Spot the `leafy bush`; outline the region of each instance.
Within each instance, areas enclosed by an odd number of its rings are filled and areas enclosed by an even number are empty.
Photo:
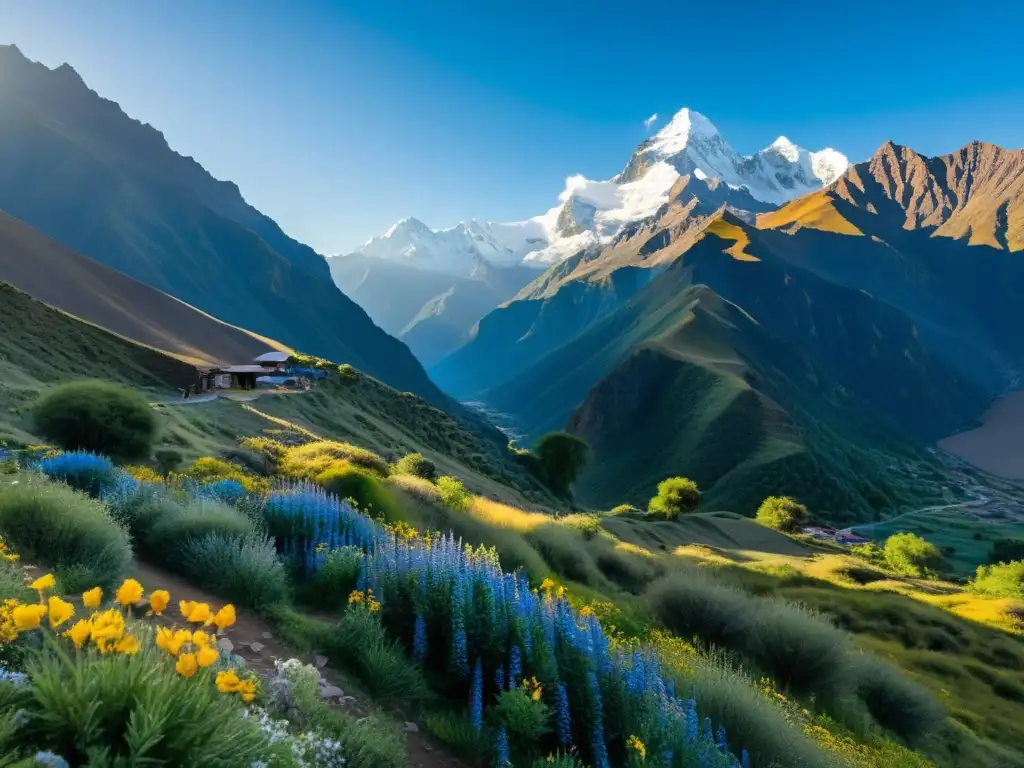
[[[396,463],[395,468],[395,473],[416,476],[432,482],[436,480],[438,475],[436,465],[419,453],[410,453],[405,456]]]
[[[993,564],[998,563],[1005,563],[1024,560],[1024,540],[1016,539],[999,539],[994,541],[990,550],[988,557],[988,562]]]
[[[145,541],[146,549],[167,566],[179,570],[183,568],[192,543],[206,536],[215,534],[238,540],[250,539],[256,532],[251,521],[239,511],[222,503],[200,499],[190,503],[177,514],[162,517],[153,524]]]
[[[338,462],[316,477],[316,483],[329,493],[341,499],[351,499],[360,510],[371,516],[382,515],[389,519],[397,514],[396,505],[381,482],[377,477],[346,462]]]
[[[269,489],[269,485],[265,478],[252,475],[237,465],[212,457],[200,457],[181,474],[204,484],[210,484],[222,481],[236,481],[242,485],[246,492],[259,493]]]
[[[313,480],[337,462],[343,461],[384,476],[388,476],[389,468],[387,462],[375,453],[347,443],[331,441],[315,441],[304,445],[287,448],[279,463],[278,472],[288,477]]]
[[[496,706],[496,715],[500,722],[507,730],[511,740],[519,745],[518,753],[533,751],[538,741],[552,730],[550,708],[539,698],[535,699],[523,688],[501,691]]]
[[[323,554],[312,573],[302,584],[300,596],[303,602],[315,606],[328,609],[337,609],[345,606],[349,595],[355,588],[363,567],[364,553],[359,547],[346,546],[329,550]]]
[[[1024,560],[1015,562],[1003,563],[978,567],[975,577],[971,581],[969,586],[972,591],[993,596],[1020,599],[1024,599]]]
[[[780,497],[772,496],[765,499],[757,510],[755,521],[765,526],[786,533],[792,533],[797,532],[805,525],[809,518],[809,514],[806,507],[790,497]]]
[[[938,548],[914,533],[900,533],[890,536],[886,541],[884,547],[884,557],[887,565],[899,574],[915,577],[927,577],[934,576],[942,561],[941,554]]]
[[[202,679],[190,679],[177,674],[165,654],[147,641],[135,655],[56,652],[50,649],[30,658],[26,669],[30,685],[19,686],[0,698],[0,717],[6,719],[18,711],[33,726],[5,731],[0,752],[9,755],[53,751],[73,765],[208,765],[241,766],[267,757],[271,749],[255,718],[242,718],[237,698],[219,693],[206,669],[200,672]]]
[[[18,483],[0,485],[0,530],[8,543],[25,561],[54,569],[64,591],[73,592],[97,585],[108,587],[121,579],[129,567],[132,559],[132,550],[127,533],[110,517],[104,505],[66,486],[24,476]]]
[[[623,516],[636,519],[642,518],[644,512],[635,506],[627,504],[621,504],[611,509],[608,513],[609,516]]]
[[[695,512],[699,507],[701,495],[696,483],[687,478],[679,477],[672,477],[659,482],[657,495],[650,500],[648,507],[648,513],[653,516],[671,520],[677,519],[680,514]]]
[[[162,448],[157,450],[154,454],[154,458],[157,465],[157,471],[164,475],[166,475],[177,470],[185,458],[181,454],[177,449]]]
[[[349,382],[356,382],[359,378],[359,372],[351,365],[347,363],[339,365],[337,371],[342,381]]]
[[[442,505],[455,511],[464,511],[469,509],[473,498],[460,480],[450,476],[441,476],[437,481],[438,494]]]
[[[854,670],[858,695],[863,700],[872,716],[879,724],[897,734],[912,746],[918,747],[925,743],[927,738],[941,729],[946,716],[944,708],[927,690],[912,680],[897,667],[874,656],[862,655],[855,658]]]
[[[44,459],[39,464],[40,471],[52,480],[62,482],[95,498],[99,498],[105,490],[111,487],[116,482],[116,471],[111,461],[106,457],[83,451],[75,451]]]
[[[61,385],[49,391],[39,400],[34,409],[34,421],[37,431],[47,439],[67,450],[84,450],[106,455],[120,461],[129,461],[149,457],[157,427],[156,417],[143,396],[128,388],[102,381],[78,381]]]
[[[815,694],[827,704],[837,704],[851,691],[849,661],[852,646],[846,634],[832,625],[827,619],[797,604],[778,599],[762,599],[754,602],[751,626],[743,642],[744,655],[751,659],[758,668],[767,671],[782,689],[806,695]]]
[[[122,502],[117,504],[108,504],[111,515],[119,524],[126,528],[136,548],[145,549],[147,540],[152,529],[159,521],[177,516],[183,513],[184,507],[171,499],[165,493],[157,491],[147,486],[143,486]]]
[[[749,632],[752,621],[753,600],[742,592],[719,582],[700,571],[688,570],[673,573],[654,583],[646,593],[651,608],[660,621],[677,635],[683,638],[697,637],[706,642],[724,648],[738,648],[742,642],[744,634]]]
[[[441,503],[438,489],[434,483],[416,476],[399,474],[393,474],[389,479],[389,484],[417,497],[428,504],[433,504],[438,505]]]
[[[586,465],[590,452],[589,445],[583,439],[565,432],[552,432],[540,438],[534,452],[543,467],[543,474],[551,490],[562,497],[568,494],[571,486]]]
[[[286,445],[276,440],[265,437],[249,437],[240,441],[241,448],[263,457],[263,473],[268,475],[275,474],[288,449]]]
[[[354,606],[347,609],[338,624],[327,638],[324,649],[331,658],[350,669],[375,699],[386,702],[399,701],[420,701],[427,697],[426,682],[419,668],[407,658],[401,647],[389,639],[376,614],[362,607]]]
[[[178,570],[199,586],[224,599],[257,609],[262,609],[287,599],[289,590],[287,574],[272,544],[265,539],[257,536],[242,538],[220,534],[209,534],[189,541]]]

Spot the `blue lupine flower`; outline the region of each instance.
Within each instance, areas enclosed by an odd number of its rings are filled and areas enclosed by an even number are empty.
[[[603,721],[603,710],[599,684],[597,677],[594,672],[589,672],[588,677],[590,685],[594,712],[592,718],[591,727],[593,759],[596,768],[607,768],[608,764],[606,747],[604,738]]]
[[[571,719],[569,707],[568,698],[565,687],[560,681],[555,685],[556,715],[556,731],[559,742],[565,746],[569,746],[572,741],[572,734]]]
[[[495,745],[496,757],[496,762],[497,768],[505,768],[510,765],[509,745],[506,730],[503,726],[498,732]]]
[[[474,667],[469,706],[470,712],[470,719],[474,727],[478,731],[482,730],[483,723],[483,673],[481,660],[478,658]]]
[[[685,715],[686,731],[687,741],[692,744],[697,740],[699,733],[699,720],[696,709],[696,704],[695,700],[691,698],[686,703]]]
[[[228,504],[233,506],[246,496],[247,492],[241,482],[235,479],[223,479],[200,486],[198,495]]]
[[[428,649],[428,640],[426,624],[422,616],[418,614],[416,618],[414,631],[413,648],[414,658],[422,665],[426,660]]]
[[[508,682],[509,690],[515,689],[519,684],[519,679],[522,673],[522,655],[519,646],[515,644],[511,651],[511,658],[509,668],[509,677]]]
[[[98,499],[104,491],[115,483],[118,474],[109,458],[85,451],[77,451],[64,453],[41,461],[37,468],[50,479],[63,482]]]
[[[725,752],[728,750],[727,737],[726,732],[724,727],[720,725],[716,731],[715,740],[715,745],[721,752]]]
[[[752,764],[750,754],[745,748],[742,750],[740,762],[741,768],[751,768]]]
[[[505,672],[503,667],[499,666],[495,673],[495,680],[496,686],[499,691],[505,689]]]
[[[0,665],[0,682],[9,683],[13,685],[19,685],[24,684],[27,679],[27,675],[23,673],[8,671]]]

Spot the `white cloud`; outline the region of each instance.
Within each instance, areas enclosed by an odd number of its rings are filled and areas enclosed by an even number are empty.
[[[651,116],[644,120],[644,125],[647,130],[649,130],[653,124],[658,120],[658,114],[654,112]]]

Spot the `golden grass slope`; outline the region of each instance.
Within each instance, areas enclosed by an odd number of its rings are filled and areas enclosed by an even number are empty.
[[[131,340],[194,364],[247,362],[270,349],[289,351],[286,347],[275,341],[225,323],[195,308],[80,254],[45,236],[16,218],[0,211],[0,278],[42,302]]]

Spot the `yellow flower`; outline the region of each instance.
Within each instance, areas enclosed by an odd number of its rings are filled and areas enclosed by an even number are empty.
[[[545,578],[542,582],[540,586],[540,591],[547,591],[553,589],[556,585],[554,581],[549,578]]]
[[[348,602],[350,605],[362,603],[364,599],[364,594],[360,591],[356,590],[351,592],[348,598]]]
[[[238,684],[237,689],[243,702],[249,703],[255,699],[256,688],[254,683],[250,680],[243,680]]]
[[[594,611],[592,607],[588,605],[581,607],[579,614],[582,618],[583,617],[594,615]]]
[[[217,690],[222,693],[231,693],[237,690],[240,681],[234,669],[228,669],[217,674],[216,681]]]
[[[196,655],[197,662],[200,667],[208,667],[215,663],[219,657],[219,653],[212,647],[207,646],[201,648]]]
[[[211,636],[201,630],[197,630],[192,634],[191,641],[196,647],[206,647],[210,645],[211,641]]]
[[[215,625],[222,630],[235,624],[236,618],[235,607],[231,604],[227,604],[220,609],[215,615],[213,620]]]
[[[77,622],[68,630],[64,632],[64,636],[70,638],[76,648],[81,648],[85,642],[89,640],[92,630],[92,625],[89,620],[83,619]]]
[[[175,631],[170,640],[167,650],[173,656],[177,656],[184,644],[191,642],[192,633],[189,630],[183,629]]]
[[[91,636],[101,653],[107,653],[112,645],[123,637],[125,629],[124,617],[117,609],[109,609],[106,611],[92,615],[92,627]]]
[[[32,630],[39,628],[42,617],[46,615],[47,607],[43,605],[19,605],[13,609],[11,616],[17,631],[20,632]]]
[[[102,589],[99,587],[94,587],[94,588],[83,593],[82,596],[83,603],[85,607],[94,610],[100,606],[103,595]]]
[[[194,676],[198,669],[197,661],[195,655],[191,653],[183,653],[178,658],[175,668],[178,674],[187,678]]]
[[[638,753],[642,761],[646,759],[646,746],[637,736],[631,735],[627,742],[627,748],[631,749]]]
[[[187,617],[187,620],[192,623],[205,623],[212,618],[210,609],[208,603],[194,603],[192,610]]]
[[[173,642],[174,633],[171,629],[164,627],[159,627],[156,632],[155,639],[155,643],[157,647],[170,653],[170,648]]]
[[[137,603],[142,599],[143,593],[143,587],[139,582],[133,579],[126,579],[118,589],[116,595],[116,601],[121,604],[126,606]]]
[[[122,654],[131,655],[137,653],[140,647],[138,639],[131,635],[125,635],[114,647],[114,651]]]
[[[149,595],[149,604],[151,612],[157,615],[162,615],[168,604],[170,599],[169,593],[165,590],[156,590]]]
[[[51,596],[48,601],[48,606],[49,620],[51,628],[55,629],[70,619],[74,616],[74,607],[71,603],[67,602],[56,596]]]
[[[47,574],[34,580],[30,585],[31,589],[41,592],[55,587],[55,580],[53,574]]]
[[[179,609],[181,616],[187,619],[194,608],[196,604],[194,601],[183,601],[179,601]]]

